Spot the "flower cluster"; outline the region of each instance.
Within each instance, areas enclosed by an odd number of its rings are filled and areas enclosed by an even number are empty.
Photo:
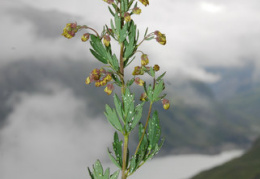
[[[69,23],[67,24],[66,25],[66,26],[63,30],[63,31],[62,35],[67,38],[69,39],[75,36],[75,35],[78,31],[78,28],[77,23]]]
[[[149,5],[149,0],[139,0],[142,4],[146,6]]]
[[[102,69],[95,69],[91,72],[89,77],[87,77],[85,82],[86,84],[90,84],[90,83],[94,82],[96,87],[104,86],[107,85],[107,86],[104,91],[109,95],[112,93],[113,89],[114,89],[113,84],[106,84],[112,80],[112,76],[111,73],[107,72],[105,69],[101,68]]]
[[[167,44],[166,43],[166,37],[164,33],[163,35],[160,31],[155,31],[154,33],[156,36],[157,43],[158,42],[163,45]]]
[[[109,4],[113,4],[114,2],[114,0],[102,0],[108,3]]]

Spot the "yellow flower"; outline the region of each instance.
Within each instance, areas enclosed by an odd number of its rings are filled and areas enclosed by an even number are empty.
[[[143,54],[141,57],[141,65],[144,66],[148,65],[149,61],[148,56],[147,58],[147,54]]]
[[[165,110],[169,109],[170,105],[169,100],[165,99],[162,100],[163,107]]]
[[[149,5],[149,0],[139,0],[142,4],[146,6]]]
[[[143,75],[144,73],[144,72],[140,66],[136,66],[132,74],[133,75]]]
[[[90,77],[87,77],[85,81],[85,84],[90,84],[91,82]]]
[[[142,80],[138,77],[136,78],[135,79],[135,83],[139,85],[139,86],[143,86],[144,85],[144,81]]]
[[[130,22],[131,21],[131,17],[129,13],[127,11],[124,15],[124,19],[126,22]]]
[[[157,37],[156,38],[157,42],[158,42],[163,45],[167,44],[166,43],[166,38],[165,34],[163,34],[159,31],[155,31],[154,33]]]
[[[89,33],[86,33],[82,35],[81,39],[84,43],[85,42],[89,39],[90,34],[89,36]]]
[[[76,32],[78,31],[77,27],[77,23],[68,23],[67,25],[66,23],[66,27],[63,29],[63,33],[62,34],[64,37],[69,39],[75,36]]]
[[[106,88],[103,90],[109,95],[113,92],[114,88],[113,84],[108,84]]]
[[[155,71],[159,71],[160,70],[160,66],[156,64],[156,66],[155,64],[153,68],[154,70]]]
[[[106,47],[108,47],[110,44],[110,39],[111,41],[110,36],[106,35],[103,37],[103,42]]]
[[[139,15],[139,13],[140,15],[142,11],[141,10],[139,7],[135,7],[132,12],[135,14]]]
[[[147,97],[147,94],[146,93],[142,93],[140,97],[141,102],[142,101],[145,101]]]

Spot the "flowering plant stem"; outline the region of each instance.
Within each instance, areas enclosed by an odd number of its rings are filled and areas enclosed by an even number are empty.
[[[138,15],[142,12],[138,6],[139,2],[145,6],[149,5],[149,0],[102,0],[109,4],[108,8],[112,16],[110,25],[105,25],[102,32],[100,34],[93,28],[86,25],[79,25],[76,23],[68,23],[64,29],[62,35],[69,39],[74,37],[79,31],[86,30],[87,32],[81,35],[81,40],[84,42],[90,40],[91,47],[90,52],[97,60],[105,65],[99,69],[95,68],[86,79],[85,84],[95,84],[96,87],[106,86],[104,90],[108,95],[112,94],[115,86],[121,88],[121,94],[114,94],[114,109],[107,105],[105,107],[105,115],[108,121],[112,126],[116,130],[114,134],[114,140],[112,144],[113,151],[108,150],[108,154],[113,164],[119,169],[110,175],[110,169],[103,170],[101,162],[98,159],[93,166],[93,170],[88,169],[91,179],[117,179],[121,171],[121,179],[126,179],[130,176],[146,162],[157,154],[161,148],[164,140],[161,140],[161,130],[159,118],[157,110],[153,111],[152,107],[155,102],[161,101],[164,109],[168,109],[170,105],[169,100],[165,98],[166,94],[162,94],[165,88],[163,77],[164,78],[165,72],[159,75],[156,75],[160,69],[158,64],[149,67],[149,56],[139,49],[143,42],[154,39],[161,45],[166,45],[166,36],[159,31],[155,31],[148,34],[148,28],[146,29],[143,39],[139,41],[139,31],[131,16]],[[131,156],[129,149],[129,138],[135,128],[138,128],[139,141],[135,151]],[[141,51],[140,66],[135,66],[132,72],[132,76],[125,76],[125,71],[138,55]],[[120,53],[118,57],[112,52],[111,38],[120,44]],[[139,98],[141,102],[135,106],[136,93],[132,92],[139,86],[143,87],[143,92]],[[149,104],[149,108],[145,123],[143,127],[142,120],[143,109],[147,101]],[[144,75],[152,77],[151,82],[142,80]]]

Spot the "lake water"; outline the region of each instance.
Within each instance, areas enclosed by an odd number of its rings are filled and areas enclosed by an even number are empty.
[[[240,150],[235,150],[233,151],[229,151],[216,155],[200,155],[196,154],[188,155],[180,155],[157,158],[147,162],[144,166],[131,177],[128,178],[130,179],[132,178],[135,179],[187,179],[204,170],[209,169],[216,166],[224,163],[234,158],[241,156],[244,152]]]

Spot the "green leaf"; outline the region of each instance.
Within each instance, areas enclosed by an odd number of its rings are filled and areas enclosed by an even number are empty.
[[[127,88],[126,87],[125,94],[123,95],[124,107],[124,114],[126,125],[129,121],[130,123],[130,119],[134,116],[134,95],[129,92],[131,91]],[[130,126],[125,126],[128,127]]]
[[[121,43],[126,39],[127,35],[128,23],[127,23],[122,27],[124,28],[120,29],[119,34],[119,43]]]
[[[156,101],[163,90],[164,88],[164,82],[162,79],[161,82],[160,80],[158,84],[155,84],[155,86],[153,94],[153,99],[152,97],[153,101]]]
[[[103,179],[109,179],[110,177],[110,170],[111,169],[107,168],[104,173]]]
[[[119,168],[121,169],[122,167],[114,157],[110,151],[109,150],[108,148],[108,152],[110,160]]]
[[[157,78],[156,81],[159,81],[165,76],[166,72],[165,72]]]
[[[112,77],[113,79],[120,88],[122,86],[121,82],[117,76],[113,74],[112,73]]]
[[[116,29],[119,30],[121,29],[121,20],[117,13],[115,15],[115,21]],[[118,33],[117,35],[119,35]]]
[[[149,143],[148,150],[153,150],[156,145],[159,141],[161,134],[161,130],[159,122],[158,113],[159,112],[155,111],[152,117],[149,121],[148,125],[149,125],[148,129],[148,133]]]
[[[114,53],[111,59],[112,65],[112,66],[115,71],[118,71],[119,67],[118,60],[115,54]]]
[[[110,179],[117,179],[119,175],[120,171],[121,170],[117,170],[117,171],[113,173],[110,177]]]
[[[113,111],[107,104],[106,106],[106,110],[105,115],[112,126],[119,131],[122,132],[123,130],[122,126],[114,109]]]
[[[133,77],[132,79],[127,81],[127,87],[130,87],[133,83],[135,80]]]
[[[120,141],[119,142],[119,138],[117,132],[115,132],[114,135],[113,149],[115,153],[116,159],[120,166],[122,167],[122,143],[124,142]]]
[[[94,176],[92,172],[91,172],[89,167],[88,166],[88,171],[91,178],[92,179],[94,179]]]
[[[144,85],[144,89],[146,93],[149,100],[152,101],[153,101],[153,88],[151,84],[149,84],[148,89],[145,83]]]
[[[94,178],[97,179],[101,179],[101,178],[103,175],[103,168],[99,160],[97,160],[94,165],[93,167],[94,171],[93,170]]]
[[[107,60],[96,52],[94,50],[90,49],[90,51],[95,58],[101,62],[105,64],[107,64]]]
[[[135,111],[134,119],[132,123],[131,129],[134,129],[135,127],[139,122],[141,120],[143,108],[145,102],[142,103],[136,106]]]
[[[137,166],[136,163],[136,156],[135,155],[131,158],[130,162],[129,171],[130,174],[134,172]]]
[[[116,110],[118,115],[121,119],[123,122],[123,113],[122,104],[118,96],[117,95],[116,93],[114,96],[114,102]]]
[[[147,27],[145,32],[144,37],[145,38],[148,32],[148,27]]]
[[[115,14],[112,9],[108,6],[109,12],[113,15],[111,16],[115,16]]]

